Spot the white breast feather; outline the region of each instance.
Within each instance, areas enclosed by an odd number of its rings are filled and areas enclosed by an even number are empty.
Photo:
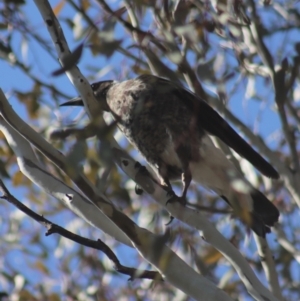
[[[209,136],[204,136],[201,142],[200,153],[201,159],[197,162],[190,162],[189,166],[192,173],[193,180],[203,186],[213,190],[218,194],[226,197],[230,202],[236,199],[231,196],[236,196],[237,192],[233,184],[238,180],[242,181],[247,186],[249,184],[242,176],[229,159],[225,155],[222,150],[216,147]],[[243,208],[249,208],[251,211],[252,205],[252,199],[249,193],[240,193],[240,196],[238,201],[243,203]],[[236,178],[234,181],[229,175],[229,173],[234,174]]]

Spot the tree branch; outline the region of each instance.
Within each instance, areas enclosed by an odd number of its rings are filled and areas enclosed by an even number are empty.
[[[275,267],[275,263],[267,242],[265,239],[258,236],[254,233],[254,237],[256,242],[258,251],[265,274],[270,286],[270,288],[272,292],[278,299],[283,301],[284,300],[281,292],[280,284],[279,286],[278,274]]]
[[[0,191],[2,191],[2,195],[0,198],[5,200],[12,204],[16,207],[21,211],[36,221],[47,228],[46,236],[56,233],[66,238],[84,246],[92,248],[101,251],[111,260],[114,265],[114,269],[118,272],[130,276],[129,280],[140,279],[150,279],[163,281],[162,276],[158,272],[145,270],[140,270],[133,268],[127,267],[122,265],[117,257],[114,253],[104,242],[99,239],[96,241],[85,238],[69,231],[51,222],[47,219],[39,215],[26,206],[11,194],[0,178]]]

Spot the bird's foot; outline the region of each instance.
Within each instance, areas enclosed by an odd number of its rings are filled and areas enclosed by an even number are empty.
[[[139,170],[139,172],[146,174],[148,174],[149,173],[146,167],[141,164],[137,161],[136,160],[134,168]]]
[[[137,183],[135,186],[135,193],[138,195],[142,195],[144,191],[143,190]]]
[[[140,162],[136,161],[134,167],[134,168],[138,170],[138,173],[142,174],[143,176],[147,176],[151,178],[153,180],[154,180],[153,177],[147,168],[139,163]]]
[[[172,222],[174,219],[174,218],[171,214],[169,217],[170,219],[169,220],[165,225],[165,226],[169,226]]]
[[[182,205],[185,206],[187,202],[186,197],[184,196],[180,196],[180,197],[175,194],[174,191],[170,191],[168,192],[168,196],[170,196],[170,197],[166,203],[167,206],[169,203],[173,203],[178,202]]]

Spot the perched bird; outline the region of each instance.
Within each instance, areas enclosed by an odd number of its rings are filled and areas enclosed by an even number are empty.
[[[256,167],[256,169],[269,178],[278,179],[279,175],[277,171],[241,137],[236,132],[218,113],[199,97],[178,84],[152,75],[142,75],[137,78],[121,82],[111,80],[98,82],[91,85],[96,98],[101,104],[102,109],[111,113],[115,119],[119,128],[133,145],[137,148],[150,164],[155,167],[164,184],[172,190],[170,181],[182,178],[183,188],[181,199],[185,200],[188,188],[192,180],[214,191],[232,206],[241,219],[249,225],[258,235],[263,237],[278,220],[279,211],[265,196],[248,182],[220,149],[216,147],[210,136],[216,136]],[[83,105],[82,99],[77,97],[61,105],[66,106]],[[239,181],[249,188],[240,190],[236,185]]]

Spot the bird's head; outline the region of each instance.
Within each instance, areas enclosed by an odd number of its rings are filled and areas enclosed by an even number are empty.
[[[106,97],[108,91],[113,84],[115,82],[112,80],[105,80],[107,81],[103,81],[97,82],[92,84],[91,87],[94,93],[94,95],[97,101],[101,104],[102,108],[101,109],[105,111],[109,111],[109,108],[107,104]],[[80,95],[60,105],[61,106],[83,106],[84,104],[82,99]]]

